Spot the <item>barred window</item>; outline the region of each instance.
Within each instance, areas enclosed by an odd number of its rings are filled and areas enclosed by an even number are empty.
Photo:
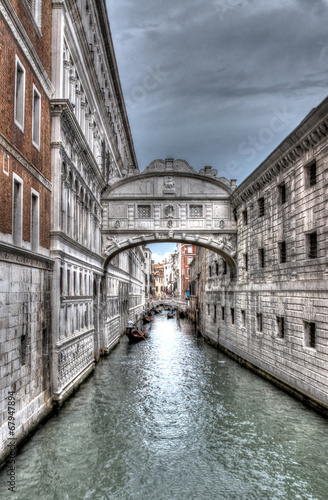
[[[284,317],[280,317],[278,316],[276,317],[277,325],[277,336],[280,338],[284,338],[285,336],[285,321]]]
[[[246,271],[248,271],[248,254],[246,253],[244,254],[243,255],[243,266]]]
[[[258,209],[259,217],[263,217],[265,214],[265,204],[264,197],[258,199]]]
[[[308,246],[308,258],[314,259],[312,258],[317,258],[317,234],[318,233],[315,232],[307,234]]]
[[[231,308],[231,324],[234,325],[235,321],[235,313],[234,308]]]
[[[262,332],[263,331],[262,318],[262,313],[257,313],[257,330],[258,332]]]
[[[246,314],[245,310],[241,310],[241,318],[242,326],[245,327],[246,325]]]
[[[258,253],[259,267],[264,268],[265,266],[265,255],[264,248],[260,248],[259,250],[258,248]]]
[[[317,174],[316,163],[315,161],[309,165],[305,167],[306,187],[308,188],[314,186],[317,182]]]
[[[193,218],[202,218],[203,216],[203,209],[202,205],[190,205],[190,217]]]
[[[315,348],[316,346],[316,325],[314,322],[310,322],[304,321],[304,344],[306,347]]]
[[[286,202],[286,187],[285,183],[283,183],[278,186],[279,192],[280,203],[283,204],[287,203]]]
[[[280,243],[279,241],[279,257],[280,263],[285,263],[287,259],[286,256],[286,243],[285,241],[281,241]]]
[[[243,216],[243,219],[244,225],[248,225],[248,216],[247,209],[246,209],[242,212]]]
[[[151,218],[151,206],[149,205],[138,205],[138,218]]]

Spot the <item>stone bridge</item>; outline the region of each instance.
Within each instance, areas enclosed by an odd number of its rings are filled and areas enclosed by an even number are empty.
[[[133,246],[172,241],[193,244],[207,248],[221,255],[231,267],[235,267],[236,243],[236,226],[230,197],[236,186],[235,181],[216,177],[217,171],[207,166],[198,173],[184,160],[154,160],[143,172],[133,169],[126,172],[124,178],[112,179],[111,183],[102,196],[103,215],[102,228],[102,250],[107,264],[114,255]]]

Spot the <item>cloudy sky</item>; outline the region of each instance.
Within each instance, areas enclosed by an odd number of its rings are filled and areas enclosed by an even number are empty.
[[[197,170],[208,164],[218,169],[220,175],[237,179],[238,184],[263,160],[304,117],[328,95],[328,40],[327,36],[328,0],[165,0],[107,0],[108,12],[120,75],[140,170],[157,158],[183,158]]]
[[[218,175],[237,179],[237,185],[267,157],[270,152],[299,124],[302,119],[328,95],[328,0],[107,0],[107,6],[122,86],[140,170],[157,158],[183,158],[197,170],[209,164],[218,170]]]

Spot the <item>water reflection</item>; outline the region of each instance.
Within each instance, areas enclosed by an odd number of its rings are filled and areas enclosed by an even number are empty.
[[[84,384],[75,397],[68,401],[59,415],[49,420],[24,448],[17,461],[18,495],[8,494],[4,486],[5,470],[0,476],[0,497],[24,499],[109,499],[113,500],[256,499],[327,499],[326,491],[328,428],[327,421],[287,395],[214,349],[193,333],[189,324],[183,320],[180,328],[176,319],[169,321],[164,314],[157,316],[149,338],[132,346],[125,337],[110,356],[99,363],[95,375]]]

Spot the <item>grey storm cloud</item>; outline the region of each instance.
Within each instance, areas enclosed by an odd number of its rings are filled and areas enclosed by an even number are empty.
[[[140,169],[145,168],[154,158],[179,157],[185,159],[197,170],[206,164],[219,169],[221,175],[237,179],[239,184],[327,94],[328,58],[328,44],[326,23],[328,5],[326,0],[213,0],[112,0],[107,2],[109,17],[123,90]]]

